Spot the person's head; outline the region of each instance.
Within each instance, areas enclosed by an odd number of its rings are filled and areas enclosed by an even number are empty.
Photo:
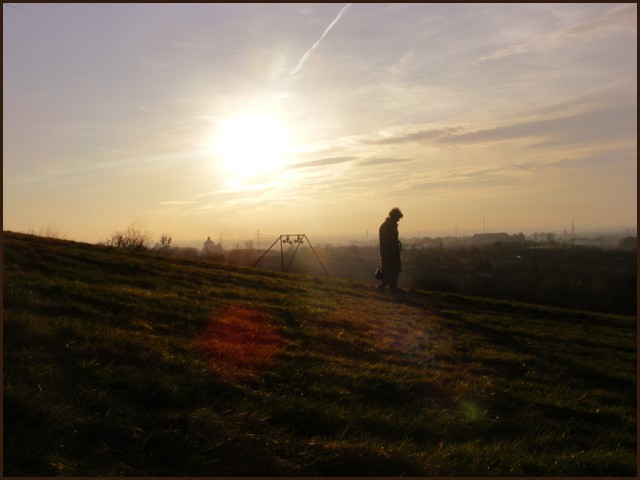
[[[403,214],[398,207],[394,207],[394,208],[390,210],[389,215],[390,218],[396,222],[403,218]]]

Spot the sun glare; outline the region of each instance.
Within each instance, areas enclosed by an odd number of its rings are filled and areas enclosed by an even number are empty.
[[[235,178],[248,178],[276,171],[285,165],[288,145],[287,131],[283,123],[275,116],[264,114],[252,114],[229,118],[223,122],[217,136],[216,143],[216,152],[227,174]]]

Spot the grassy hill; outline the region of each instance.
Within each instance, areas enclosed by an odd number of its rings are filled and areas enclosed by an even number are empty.
[[[143,254],[128,254],[103,247],[3,232],[4,476],[196,476],[200,475],[345,476],[591,476],[602,475],[633,476],[637,473],[636,318],[421,291],[395,296],[373,292],[373,284],[327,277],[287,274]]]

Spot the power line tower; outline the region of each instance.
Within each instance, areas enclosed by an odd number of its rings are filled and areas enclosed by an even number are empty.
[[[308,238],[305,234],[281,234],[276,240],[263,254],[253,265],[255,267],[279,241],[280,244],[281,266],[283,272],[287,272],[291,265],[300,246],[306,241],[309,245],[325,274],[329,275]],[[296,244],[295,250],[288,263],[286,269],[284,263],[284,244],[292,245]]]

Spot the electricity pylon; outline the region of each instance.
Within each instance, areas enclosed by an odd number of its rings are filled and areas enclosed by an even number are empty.
[[[278,242],[280,242],[281,263],[282,271],[285,272],[289,269],[300,246],[306,241],[309,245],[325,274],[329,275],[308,238],[305,234],[284,234],[279,236],[276,240],[253,265],[255,267]],[[284,265],[284,250],[283,245],[285,243],[290,245],[297,244],[295,250],[288,263],[286,269]]]

